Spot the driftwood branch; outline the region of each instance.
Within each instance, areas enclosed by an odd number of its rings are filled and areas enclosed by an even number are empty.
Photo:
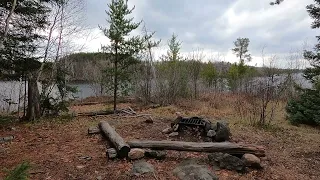
[[[105,121],[101,121],[99,124],[100,129],[102,132],[108,139],[113,145],[117,151],[118,152],[118,156],[121,158],[127,157],[130,150],[130,147],[116,131]]]
[[[218,143],[212,142],[203,142],[199,143],[195,142],[170,141],[160,141],[138,140],[128,141],[129,146],[133,148],[149,148],[153,149],[170,150],[184,151],[205,152],[220,152],[232,154],[242,154],[249,153],[253,154],[257,156],[265,156],[265,150],[263,147],[259,146],[251,145],[239,144],[227,142]]]

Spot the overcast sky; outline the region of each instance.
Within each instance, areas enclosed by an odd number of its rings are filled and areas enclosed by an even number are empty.
[[[250,39],[249,51],[253,56],[253,60],[252,65],[262,65],[261,50],[265,46],[265,54],[269,56],[274,55],[281,57],[303,49],[305,43],[307,43],[309,48],[315,44],[315,36],[319,34],[319,30],[313,30],[309,27],[312,21],[306,11],[306,5],[313,3],[313,0],[287,0],[279,6],[269,6],[270,0],[129,0],[129,5],[136,7],[133,14],[136,21],[143,20],[148,30],[156,32],[155,38],[162,40],[161,47],[156,50],[156,57],[165,52],[165,46],[172,33],[178,34],[178,39],[182,41],[182,48],[183,54],[185,54],[199,48],[205,52],[207,58],[219,53],[224,57],[222,60],[232,62],[237,60],[230,50],[233,48],[233,42],[239,37],[245,37]],[[105,27],[109,26],[106,21],[107,16],[105,11],[110,0],[85,0],[85,7],[86,26],[92,28],[91,33],[92,37],[86,40],[87,47],[87,51],[93,52],[98,50],[102,44],[107,44],[108,40],[101,33],[98,28],[98,24]],[[280,66],[285,66],[283,61]]]

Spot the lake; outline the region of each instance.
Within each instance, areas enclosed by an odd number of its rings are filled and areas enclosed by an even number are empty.
[[[19,101],[19,96],[20,98],[21,104],[20,102],[21,107],[23,105],[24,85],[24,84],[17,81],[0,81],[0,112],[8,112],[12,111],[17,110],[18,106],[17,104]],[[97,96],[101,95],[99,92],[99,87],[96,85],[85,83],[75,83],[71,84],[68,84],[74,87],[77,87],[78,91],[78,92],[73,95],[75,97],[80,100],[91,96]],[[293,75],[293,79],[294,79],[296,83],[305,88],[310,88],[311,84],[303,78],[302,73],[298,73]],[[57,88],[54,88],[52,92],[52,96],[56,96],[58,92]],[[255,81],[263,81],[266,79],[262,77],[260,77],[255,79]],[[279,81],[284,80],[285,77],[281,75],[277,77],[281,80]],[[9,101],[13,103],[15,103],[9,106]],[[41,90],[41,86],[39,83],[39,87]],[[20,97],[19,95],[20,92]]]

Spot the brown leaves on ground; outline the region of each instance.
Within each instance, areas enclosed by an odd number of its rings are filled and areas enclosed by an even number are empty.
[[[106,155],[106,141],[99,135],[87,136],[88,126],[97,125],[100,120],[107,120],[125,140],[139,139],[162,140],[171,139],[166,135],[160,132],[168,126],[175,117],[175,112],[179,111],[188,116],[201,115],[214,121],[218,118],[229,119],[233,141],[262,145],[266,147],[267,157],[261,159],[265,169],[259,171],[251,170],[248,174],[243,174],[222,170],[214,172],[222,179],[317,179],[320,175],[320,130],[309,127],[296,127],[286,124],[285,120],[280,121],[276,130],[268,130],[258,129],[235,120],[232,108],[228,107],[221,109],[208,106],[202,102],[196,102],[196,105],[206,105],[204,108],[190,108],[188,104],[148,109],[138,113],[154,114],[154,124],[144,123],[145,117],[133,118],[114,115],[90,118],[86,117],[77,118],[63,123],[47,122],[32,124],[18,124],[15,131],[4,128],[0,129],[0,136],[14,135],[15,139],[10,143],[0,145],[0,179],[4,177],[6,169],[10,169],[26,160],[32,164],[31,179],[50,179],[55,180],[64,179],[95,179],[99,176],[103,179],[176,179],[171,172],[179,163],[187,158],[197,158],[208,164],[208,168],[213,170],[207,162],[205,153],[199,153],[168,151],[168,157],[164,160],[146,159],[155,167],[156,173],[138,177],[131,174],[132,162],[125,160],[107,160]],[[73,110],[82,112],[96,108],[103,109],[105,105],[93,105],[91,106],[74,106]],[[189,141],[195,138],[184,136],[174,140],[182,140]],[[123,104],[119,107],[125,107],[133,104]]]

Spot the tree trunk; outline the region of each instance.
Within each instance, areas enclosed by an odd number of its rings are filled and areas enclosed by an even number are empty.
[[[10,20],[13,14],[17,4],[17,0],[13,0],[12,5],[12,7],[5,21],[5,26],[4,33],[2,38],[2,42],[4,42],[9,30],[9,26]]]
[[[261,157],[261,156],[265,156],[265,151],[263,147],[252,145],[239,144],[227,142],[218,143],[214,142],[207,142],[203,143],[203,142],[199,143],[195,142],[170,141],[151,141],[147,140],[143,141],[138,140],[134,140],[128,142],[131,148],[146,148],[166,150],[188,151],[201,152],[220,152],[232,154],[237,154],[242,155],[246,153],[254,154],[255,155]]]
[[[114,98],[113,96],[114,100],[113,104],[114,108],[114,113],[116,113],[117,107],[117,98],[118,82],[118,44],[116,41],[115,52],[115,56],[114,71]]]
[[[130,150],[130,147],[123,139],[107,122],[103,121],[102,120],[99,124],[99,126],[104,135],[107,137],[114,146],[117,151],[120,158],[124,158],[127,157]]]
[[[30,121],[38,119],[41,115],[40,106],[40,96],[38,88],[36,78],[38,78],[34,75],[29,75],[28,82],[28,100],[27,113],[25,119],[25,120]]]

